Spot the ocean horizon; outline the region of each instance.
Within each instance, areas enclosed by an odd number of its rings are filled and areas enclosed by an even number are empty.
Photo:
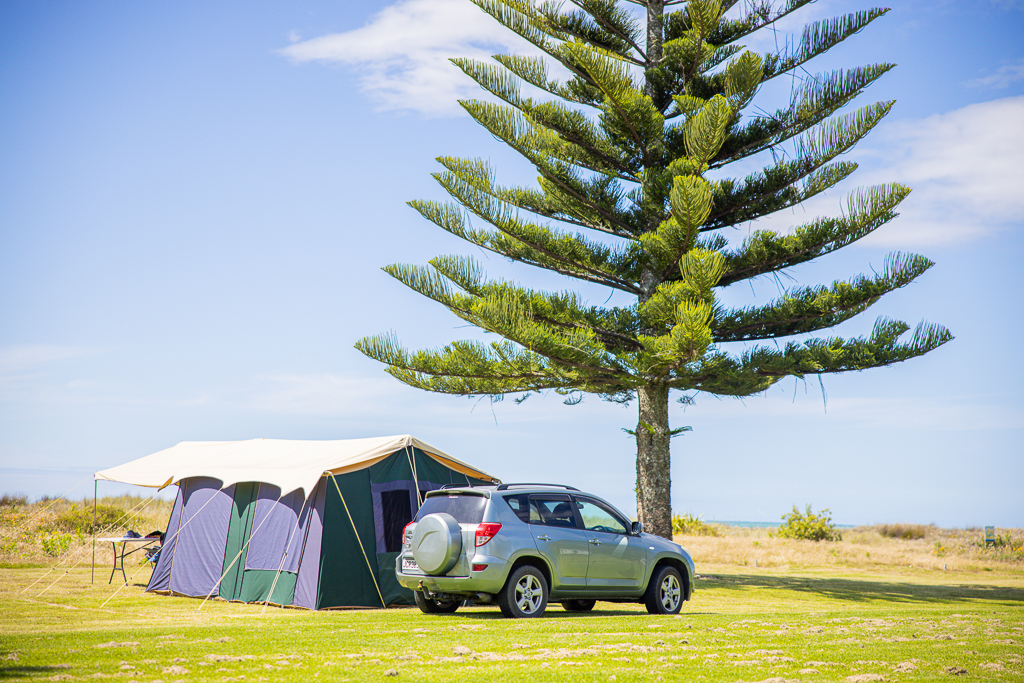
[[[735,527],[774,528],[781,526],[781,522],[738,521],[720,520],[704,520],[709,524],[717,524]],[[839,524],[837,523],[833,525],[838,528],[852,529],[859,525],[845,524]]]

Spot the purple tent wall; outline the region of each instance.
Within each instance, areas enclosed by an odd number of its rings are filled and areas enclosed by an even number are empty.
[[[168,590],[172,560],[177,541],[178,533],[181,523],[181,517],[183,494],[188,482],[183,482],[179,488],[165,533],[161,551],[147,587],[147,591],[158,590]]]
[[[245,564],[245,569],[297,572],[308,515],[302,489],[296,490],[278,499],[275,494],[280,490],[276,487],[260,485],[252,525],[252,529]]]
[[[198,476],[184,481],[188,487],[183,486],[184,509],[175,549],[171,557],[170,575],[168,585],[169,590],[186,595],[206,597],[222,575],[227,534],[233,499],[234,485],[220,490],[220,480]]]
[[[323,531],[323,519],[327,478],[322,478],[310,498],[314,502],[311,512],[307,506],[308,511],[304,537],[305,543],[302,549],[293,601],[294,605],[313,609],[317,608],[316,602],[319,583],[321,546]]]

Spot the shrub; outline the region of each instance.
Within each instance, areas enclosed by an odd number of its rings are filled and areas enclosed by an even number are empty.
[[[705,522],[701,519],[701,515],[696,517],[688,513],[681,515],[673,515],[672,520],[673,534],[681,534],[701,536],[720,536],[720,533],[717,525],[712,525]]]
[[[91,505],[78,508],[76,504],[69,509],[59,514],[48,526],[55,531],[83,534],[88,535],[102,530],[111,529],[123,524],[128,520],[123,509],[109,505],[100,505],[96,506],[95,528],[93,524],[93,510]]]
[[[41,538],[41,543],[43,551],[48,555],[56,557],[65,553],[71,546],[74,537],[69,533],[55,533]]]
[[[884,524],[877,527],[880,535],[892,538],[907,540],[917,540],[925,538],[930,527],[918,524],[917,525],[900,523],[898,524]]]
[[[794,504],[791,512],[782,516],[783,523],[775,534],[782,538],[786,538],[819,541],[823,540],[834,541],[841,541],[841,535],[832,523],[829,509],[825,508],[818,514],[813,513],[809,503],[804,513],[800,512]]]
[[[0,506],[9,506],[13,507],[26,505],[28,501],[27,496],[22,494],[5,494],[0,497]]]

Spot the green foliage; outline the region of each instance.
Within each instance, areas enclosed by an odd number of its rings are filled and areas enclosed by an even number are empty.
[[[50,556],[57,557],[63,555],[70,548],[75,537],[69,533],[55,533],[40,537],[41,545],[44,553]]]
[[[673,534],[701,536],[720,536],[721,534],[717,525],[708,524],[701,519],[702,515],[694,516],[688,512],[684,514],[672,516],[672,526]]]
[[[55,519],[47,525],[50,530],[87,535],[102,531],[112,530],[126,522],[127,518],[126,512],[117,506],[100,504],[96,506],[95,527],[93,520],[93,509],[91,505],[80,507],[74,503],[71,508],[57,515]]]
[[[930,527],[925,525],[916,524],[907,524],[899,523],[897,524],[884,524],[877,527],[880,535],[892,538],[907,540],[913,540],[924,539],[928,533]]]
[[[792,287],[767,304],[728,306],[716,295],[725,286],[763,276],[783,281],[789,268],[823,257],[866,236],[891,221],[910,188],[894,183],[852,191],[840,216],[820,216],[783,233],[757,227],[756,220],[791,209],[851,176],[857,164],[839,160],[882,121],[894,104],[887,100],[840,112],[894,65],[885,63],[812,74],[806,63],[856,34],[889,10],[873,9],[808,24],[798,40],[775,40],[782,50],[759,54],[742,47],[753,31],[776,31],[775,22],[801,9],[809,0],[764,0],[743,5],[721,0],[654,3],[631,0],[648,15],[640,19],[624,0],[582,0],[571,4],[531,0],[468,0],[540,50],[544,57],[500,55],[487,62],[457,57],[452,62],[494,98],[459,102],[475,121],[533,165],[539,182],[532,188],[502,186],[490,165],[481,159],[439,158],[442,169],[433,176],[453,201],[413,201],[409,204],[434,225],[497,256],[627,295],[628,301],[617,307],[592,306],[571,292],[539,292],[508,281],[491,280],[471,259],[443,255],[422,266],[395,264],[384,269],[389,275],[498,339],[491,342],[457,341],[438,349],[409,352],[391,334],[362,338],[355,348],[384,364],[391,375],[410,386],[441,393],[496,396],[553,390],[577,403],[585,392],[620,403],[654,391],[667,402],[669,390],[742,397],[762,392],[784,377],[831,374],[887,366],[927,353],[953,338],[943,326],[878,318],[868,334],[847,339],[826,334],[829,329],[864,312],[886,294],[913,282],[933,265],[919,254],[891,254],[874,276],[853,275],[824,286]],[[802,71],[787,106],[772,113],[755,104],[761,84]],[[667,463],[667,417],[639,417],[653,428],[635,429],[638,447],[662,449],[656,458],[637,461]],[[754,154],[768,165],[741,178],[730,174]],[[739,241],[726,229],[755,223]],[[663,509],[671,504],[662,499],[639,505]],[[726,342],[745,342],[740,351]]]
[[[767,305],[730,308],[720,304],[714,290],[742,280],[773,274],[844,247],[888,222],[909,190],[896,184],[854,191],[841,218],[819,218],[785,235],[756,229],[737,246],[719,231],[793,206],[847,178],[856,165],[834,160],[870,133],[893,106],[889,100],[833,116],[893,65],[874,65],[807,78],[778,116],[743,118],[764,81],[789,72],[866,27],[886,10],[870,10],[807,25],[800,40],[781,52],[761,55],[743,49],[738,41],[804,5],[791,1],[778,9],[764,2],[738,18],[724,19],[720,0],[693,0],[676,9],[648,8],[648,13],[664,13],[665,35],[647,34],[625,6],[612,0],[577,3],[577,8],[527,0],[471,0],[503,25],[537,46],[571,75],[565,82],[553,81],[543,57],[496,56],[492,63],[460,58],[453,63],[502,102],[470,100],[461,103],[478,123],[525,157],[539,172],[538,189],[501,187],[488,163],[477,159],[438,158],[445,170],[434,176],[455,202],[413,201],[412,206],[431,222],[473,244],[515,261],[632,294],[636,304],[622,309],[589,308],[574,295],[536,292],[509,282],[488,281],[480,267],[453,256],[432,260],[429,267],[393,265],[384,270],[469,323],[505,338],[490,344],[458,341],[439,350],[408,353],[390,336],[367,337],[355,345],[403,382],[426,390],[469,395],[543,391],[592,392],[617,401],[630,400],[638,387],[659,383],[675,389],[739,396],[760,392],[784,376],[844,372],[888,365],[925,353],[952,338],[943,327],[921,323],[907,341],[905,323],[879,319],[871,336],[850,339],[822,338],[776,346],[774,339],[824,330],[865,311],[884,294],[907,285],[933,265],[916,254],[893,254],[875,277],[858,276],[823,287],[794,288]],[[760,172],[736,180],[723,173],[733,162],[785,143],[793,147]],[[718,347],[718,343],[772,341],[735,355]],[[564,227],[623,238],[615,247]],[[524,81],[555,97],[523,97]]]
[[[27,496],[20,494],[5,494],[0,497],[0,506],[8,506],[13,507],[26,505],[28,501]]]
[[[782,516],[783,523],[777,530],[774,535],[782,538],[818,541],[841,541],[841,535],[831,520],[830,510],[826,508],[815,514],[809,503],[802,514],[794,504],[791,512]]]

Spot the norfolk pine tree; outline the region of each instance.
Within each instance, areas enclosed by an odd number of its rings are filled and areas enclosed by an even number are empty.
[[[489,344],[461,340],[438,350],[406,351],[391,334],[361,339],[356,346],[404,384],[439,393],[500,396],[554,390],[576,403],[586,391],[616,402],[638,401],[639,415],[635,429],[638,517],[648,531],[671,539],[670,440],[679,430],[670,429],[668,410],[671,390],[718,395],[741,397],[763,392],[781,379],[882,367],[923,354],[952,339],[945,327],[921,322],[907,339],[908,324],[880,317],[866,337],[806,337],[781,344],[776,340],[823,331],[866,310],[884,294],[908,284],[934,264],[918,254],[889,254],[881,271],[824,286],[792,287],[764,305],[730,308],[717,301],[716,290],[748,279],[774,275],[853,243],[893,219],[909,188],[894,183],[854,191],[840,216],[816,218],[785,233],[753,228],[743,240],[729,240],[723,231],[796,206],[849,176],[857,165],[837,158],[861,140],[890,111],[892,101],[839,112],[894,65],[884,63],[812,75],[805,64],[862,29],[888,10],[873,9],[807,25],[799,42],[773,53],[757,54],[741,46],[745,38],[808,4],[812,0],[752,0],[725,17],[737,0],[628,0],[639,12],[616,0],[574,0],[573,4],[527,0],[468,0],[538,48],[546,57],[498,55],[490,62],[451,60],[499,102],[472,100],[459,102],[481,126],[531,162],[539,175],[537,188],[503,186],[485,160],[442,157],[436,179],[456,202],[413,201],[409,204],[437,226],[479,247],[516,261],[626,293],[635,303],[618,307],[591,306],[573,291],[545,292],[487,278],[473,258],[439,255],[426,266],[390,265],[383,270],[469,323],[504,338]],[[762,83],[798,75],[789,104],[775,112],[747,113]],[[740,179],[729,177],[730,165],[762,152],[772,163]],[[561,82],[550,73],[548,59],[560,63],[569,75]],[[541,98],[524,94],[524,82]]]

